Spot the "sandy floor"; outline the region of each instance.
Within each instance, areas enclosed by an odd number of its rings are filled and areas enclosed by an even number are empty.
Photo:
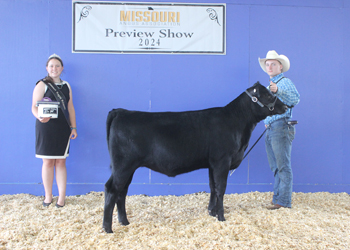
[[[58,209],[53,205],[47,208],[42,207],[42,197],[25,194],[0,196],[0,249],[159,249],[316,249],[350,249],[350,196],[345,193],[332,194],[328,193],[293,193],[293,208],[271,211],[266,209],[273,193],[263,193],[255,192],[251,193],[226,195],[224,201],[226,222],[220,222],[215,218],[208,215],[207,207],[209,199],[209,194],[201,193],[182,196],[163,196],[151,197],[139,195],[127,197],[126,208],[130,225],[125,227],[118,224],[116,210],[114,214],[113,226],[114,234],[106,234],[102,229],[103,208],[104,200],[103,193],[92,192],[86,195],[67,197],[65,208]]]

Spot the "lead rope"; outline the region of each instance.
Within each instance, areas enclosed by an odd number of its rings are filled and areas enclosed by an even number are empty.
[[[242,160],[243,161],[250,152],[259,141],[262,137],[266,131],[267,129],[267,127],[264,131],[254,144],[245,155]],[[237,168],[233,170],[231,170],[230,176],[232,175]]]

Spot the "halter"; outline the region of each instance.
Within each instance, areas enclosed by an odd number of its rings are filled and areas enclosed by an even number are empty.
[[[277,96],[275,96],[275,98],[273,102],[268,104],[263,104],[263,103],[259,101],[257,97],[253,96],[246,90],[245,93],[251,98],[252,102],[256,103],[260,106],[263,107],[265,106],[272,112],[274,109],[275,104],[277,100]]]

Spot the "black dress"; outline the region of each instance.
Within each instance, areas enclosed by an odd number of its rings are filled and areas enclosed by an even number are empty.
[[[52,118],[46,123],[42,123],[36,118],[36,158],[57,159],[65,159],[69,154],[69,146],[71,130],[60,107],[57,118]],[[64,95],[68,103],[70,98],[69,93],[69,88],[67,82],[63,82],[62,84],[56,84],[60,90]],[[49,97],[52,101],[56,101],[56,99],[51,91],[48,88],[45,93],[44,97]]]

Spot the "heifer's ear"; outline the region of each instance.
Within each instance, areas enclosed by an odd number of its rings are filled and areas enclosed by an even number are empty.
[[[257,91],[258,86],[258,82],[257,82],[252,86],[253,90],[254,95],[258,90]]]
[[[258,82],[260,81],[256,82],[250,89],[253,89],[254,96],[260,97],[258,96],[260,96],[260,92],[259,89],[262,85]]]
[[[259,97],[260,97],[260,93],[259,86],[257,83],[255,87],[256,91],[256,96]]]
[[[259,87],[262,86],[258,80],[253,86],[255,87]]]

